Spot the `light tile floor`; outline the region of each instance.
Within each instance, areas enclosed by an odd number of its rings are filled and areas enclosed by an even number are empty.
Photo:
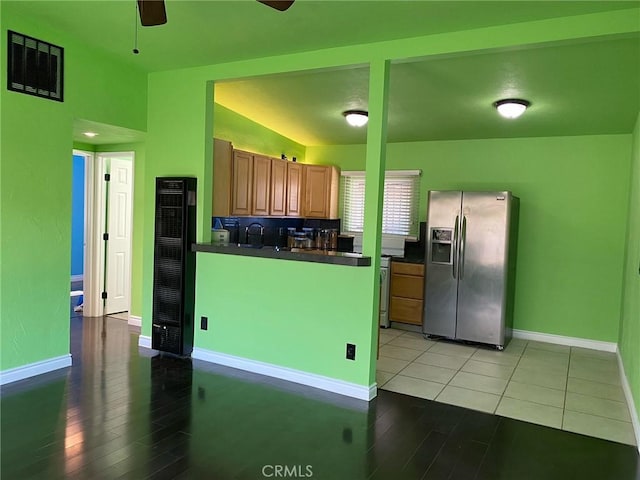
[[[515,339],[501,352],[488,347],[425,339],[422,334],[395,329],[381,329],[379,357],[377,367],[377,385],[382,389],[451,404],[573,432],[628,444],[635,445],[635,439],[629,411],[621,384],[616,355],[607,352]]]

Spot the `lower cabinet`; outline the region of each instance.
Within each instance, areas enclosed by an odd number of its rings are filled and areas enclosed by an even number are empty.
[[[422,325],[424,304],[424,277],[425,269],[424,264],[397,262],[391,261],[390,295],[389,316],[390,321],[406,323],[417,325]]]

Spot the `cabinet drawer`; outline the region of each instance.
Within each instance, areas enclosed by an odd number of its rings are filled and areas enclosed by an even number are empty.
[[[423,307],[423,301],[419,300],[392,296],[390,302],[390,309],[389,316],[391,321],[394,321],[419,325],[422,325]]]
[[[391,275],[390,289],[391,295],[396,296],[415,299],[419,300],[423,300],[424,296],[424,278],[415,276],[401,275],[395,273]]]
[[[423,264],[396,262],[391,261],[391,272],[394,273],[406,275],[424,276],[424,264]]]

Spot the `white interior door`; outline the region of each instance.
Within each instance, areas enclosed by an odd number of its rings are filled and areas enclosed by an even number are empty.
[[[105,301],[105,315],[129,310],[130,300],[131,241],[132,219],[133,165],[131,161],[111,157],[110,162],[110,176],[108,196],[107,228],[108,238],[107,244],[105,282],[107,297]]]

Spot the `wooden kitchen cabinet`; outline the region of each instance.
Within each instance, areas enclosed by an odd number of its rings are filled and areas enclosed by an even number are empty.
[[[271,158],[239,150],[233,150],[233,156],[231,178],[231,215],[258,216],[269,216],[271,185]]]
[[[326,218],[333,219],[338,218],[338,197],[339,171],[336,167],[323,165],[304,165],[304,183],[305,189],[304,216],[310,218]]]
[[[304,181],[304,165],[299,163],[287,162],[287,173],[286,186],[287,190],[286,201],[286,208],[285,215],[290,216],[303,216],[303,203]]]
[[[424,264],[397,262],[391,261],[389,320],[392,321],[412,324],[417,325],[422,325],[423,318],[424,298],[424,275],[425,269]]]
[[[214,139],[214,182],[212,205],[213,216],[291,216],[330,219],[338,218],[339,169],[333,166],[300,164],[240,150],[234,150],[230,142]]]
[[[234,215],[252,215],[253,171],[253,154],[239,150],[233,150],[233,157],[232,165],[231,214]]]
[[[270,209],[270,215],[277,216],[286,216],[287,198],[287,177],[288,163],[286,160],[275,158],[271,158],[271,176]]]
[[[231,142],[217,139],[214,139],[213,170],[213,180],[212,184],[213,188],[212,203],[212,216],[216,216],[225,217],[230,215],[231,211],[231,184],[233,153],[233,148]]]
[[[272,159],[268,157],[260,155],[253,155],[253,167],[251,216],[266,216],[270,215],[271,171],[271,167]]]

